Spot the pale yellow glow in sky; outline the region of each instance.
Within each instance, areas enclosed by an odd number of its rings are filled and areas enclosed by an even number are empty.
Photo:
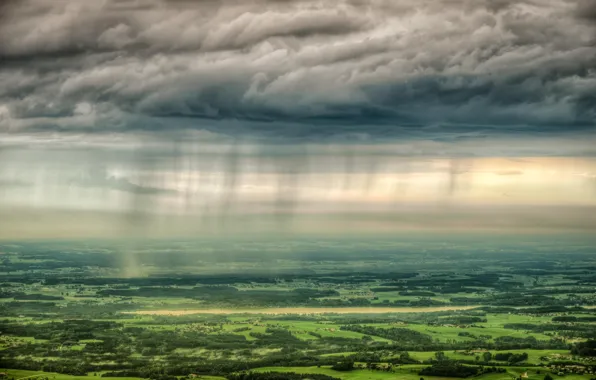
[[[589,230],[596,227],[596,161],[592,158],[564,157],[473,157],[455,158],[394,154],[387,148],[341,150],[333,147],[324,151],[298,150],[298,154],[258,155],[255,150],[243,147],[236,152],[219,154],[214,150],[204,155],[193,152],[169,158],[147,156],[141,160],[113,159],[111,154],[98,157],[84,151],[62,151],[43,155],[28,151],[6,154],[0,166],[0,211],[4,217],[1,237],[63,235],[100,236],[136,233],[156,235],[211,233],[254,229],[264,233],[292,232],[343,233],[390,232],[411,229],[455,229],[464,231],[477,228],[516,230],[522,229],[555,230]]]
[[[23,186],[3,187],[0,203],[38,208],[56,208],[118,211],[129,207],[133,198],[146,198],[151,206],[149,212],[166,213],[199,213],[224,202],[234,206],[235,211],[259,211],[257,206],[289,198],[297,206],[295,212],[309,211],[309,204],[325,203],[325,209],[339,211],[355,207],[360,209],[368,204],[396,203],[431,204],[438,202],[493,205],[505,204],[540,205],[596,205],[596,160],[585,158],[533,158],[409,159],[385,157],[377,162],[373,171],[365,172],[360,170],[346,171],[342,165],[312,162],[289,173],[283,171],[284,167],[266,171],[237,169],[233,178],[220,165],[203,170],[181,169],[175,170],[109,169],[97,182],[79,183],[72,179],[75,174],[68,170],[61,172],[43,166],[27,168],[26,182]],[[7,183],[24,182],[21,170],[2,171],[2,182]],[[131,192],[117,186],[124,180],[128,186],[142,186],[163,190],[148,194]]]

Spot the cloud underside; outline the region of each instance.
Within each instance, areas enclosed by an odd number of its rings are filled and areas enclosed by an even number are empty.
[[[596,115],[596,7],[591,0],[417,0],[397,1],[377,0],[342,0],[168,1],[113,0],[93,3],[71,0],[6,1],[0,12],[0,130],[20,131],[109,131],[113,130],[199,128],[226,134],[255,133],[276,136],[305,137],[348,134],[382,136],[446,128],[457,132],[500,131],[507,133],[593,129]]]

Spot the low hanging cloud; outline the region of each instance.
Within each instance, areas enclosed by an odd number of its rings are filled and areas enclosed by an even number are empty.
[[[82,176],[73,178],[69,181],[69,185],[80,186],[80,187],[89,188],[108,189],[142,195],[151,195],[174,194],[174,190],[143,185],[132,182],[127,178],[116,177],[108,175],[105,171],[100,168],[94,168]]]
[[[96,1],[56,0],[20,0],[4,2],[0,12],[0,130],[22,133],[29,131],[84,131],[202,129],[224,134],[256,134],[276,137],[309,138],[343,135],[385,137],[416,131],[465,133],[560,131],[593,128],[596,115],[596,6],[591,0],[436,0],[396,1],[380,0],[255,0],[251,1],[117,0]]]

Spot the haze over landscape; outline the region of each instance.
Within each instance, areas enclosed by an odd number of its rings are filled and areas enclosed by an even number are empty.
[[[456,380],[595,380],[596,366],[596,1],[590,0],[0,0],[0,379],[89,380],[104,377],[116,380]]]

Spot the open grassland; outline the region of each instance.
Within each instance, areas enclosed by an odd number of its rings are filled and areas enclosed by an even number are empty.
[[[419,380],[418,370],[410,369],[397,370],[393,373],[387,372],[367,370],[357,370],[346,372],[335,371],[327,367],[266,367],[257,369],[254,372],[293,372],[303,374],[322,374],[339,378],[343,380],[384,380],[388,379],[411,380]],[[438,377],[425,377],[425,380],[447,380],[450,378]],[[506,378],[510,380],[511,376]]]
[[[22,380],[28,379],[47,378],[50,380],[97,380],[101,379],[101,372],[95,376],[95,373],[90,373],[85,376],[78,376],[68,375],[50,372],[21,370],[14,370],[10,369],[5,371],[0,368],[0,372],[5,372],[8,378],[17,380],[24,379]],[[200,377],[200,380],[225,380],[224,377],[204,375]],[[117,380],[140,380],[140,378],[134,377],[113,377],[105,378],[102,379]]]
[[[569,350],[540,350],[524,349],[518,350],[512,349],[514,350],[504,350],[500,351],[496,350],[480,350],[464,351],[446,352],[445,354],[447,358],[457,360],[475,360],[476,356],[482,357],[483,352],[490,352],[493,356],[498,353],[512,353],[519,354],[528,353],[528,359],[524,363],[535,365],[546,362],[540,359],[544,357],[551,360],[557,360],[561,358],[570,358]],[[436,356],[434,352],[410,352],[411,357],[421,361],[432,359]]]
[[[472,338],[458,335],[464,331],[475,336],[484,335],[490,335],[493,339],[504,336],[522,338],[532,336],[540,340],[550,340],[549,336],[539,333],[520,330],[504,329],[503,324],[512,322],[505,322],[501,323],[501,317],[496,317],[500,322],[494,322],[491,320],[492,316],[488,316],[489,323],[478,323],[478,327],[464,327],[442,326],[429,326],[425,325],[409,324],[407,328],[428,334],[439,341],[460,340],[475,340]],[[522,317],[517,319],[518,323],[524,322],[531,323],[535,323],[531,317]]]
[[[15,380],[24,379],[34,379],[39,377],[44,378],[46,377],[51,380],[86,380],[99,379],[99,377],[92,374],[85,376],[77,376],[48,372],[38,371],[16,370],[9,369],[5,371],[10,379],[14,377]],[[139,380],[139,378],[129,377],[121,377],[117,378],[110,378],[116,380]]]
[[[336,371],[326,367],[267,367],[254,370],[256,372],[292,372],[304,374],[322,374],[339,378],[345,380],[383,380],[387,379],[412,380],[419,380],[421,377],[418,373],[421,368],[420,366],[409,366],[405,365],[393,370],[392,372],[386,372],[378,370],[371,370],[365,369],[346,372]],[[518,378],[523,374],[527,375],[527,379],[532,380],[543,380],[545,374],[544,370],[540,371],[540,369],[520,367],[506,367],[507,373],[490,373],[474,377],[474,379],[487,380],[510,380]],[[589,380],[591,375],[568,375],[561,377],[551,374],[555,379],[559,378],[567,380]],[[454,380],[459,378],[424,376],[424,380]]]
[[[514,349],[510,350],[483,350],[457,351],[445,352],[445,355],[448,359],[470,361],[475,361],[477,355],[482,361],[482,356],[485,352],[489,352],[494,356],[499,353],[509,353],[520,354],[527,353],[528,359],[521,364],[537,365],[553,360],[568,360],[573,357],[568,350],[544,350],[522,349],[517,350]],[[435,358],[436,352],[426,351],[410,351],[409,355],[414,359],[422,362],[430,360]],[[339,352],[321,355],[329,357],[347,357],[357,353],[356,352]],[[389,360],[400,356],[399,355],[392,354],[382,357],[383,360]],[[541,360],[545,358],[548,360]]]
[[[264,314],[273,315],[294,314],[298,315],[313,314],[377,314],[431,312],[445,311],[466,310],[472,309],[479,306],[452,306],[430,307],[340,307],[336,308],[322,307],[296,307],[274,308],[242,309],[216,309],[208,308],[204,309],[180,310],[173,309],[157,310],[140,310],[123,313],[142,315],[157,315],[176,316],[181,315],[204,314],[229,315],[230,314]]]

